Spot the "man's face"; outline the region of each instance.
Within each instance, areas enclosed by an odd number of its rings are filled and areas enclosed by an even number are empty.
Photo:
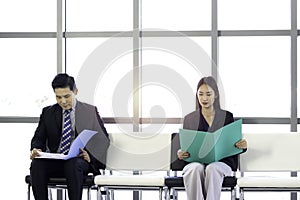
[[[62,109],[66,110],[71,109],[75,102],[75,97],[77,93],[77,89],[76,88],[74,92],[68,87],[64,88],[56,88],[54,91],[54,92],[56,96],[56,100],[58,104],[62,107]]]

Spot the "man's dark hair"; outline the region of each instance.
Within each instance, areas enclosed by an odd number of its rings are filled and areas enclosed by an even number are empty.
[[[73,90],[73,93],[76,88],[75,81],[73,77],[68,75],[69,74],[63,73],[61,73],[56,75],[52,82],[52,87],[54,91],[57,88],[65,88],[69,87],[72,92]]]

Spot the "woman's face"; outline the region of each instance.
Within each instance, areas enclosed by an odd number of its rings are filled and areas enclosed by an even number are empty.
[[[216,97],[215,98],[215,93],[213,89],[208,85],[206,84],[202,84],[199,88],[197,92],[198,99],[199,103],[202,107],[203,108],[209,108],[213,107],[214,102]]]

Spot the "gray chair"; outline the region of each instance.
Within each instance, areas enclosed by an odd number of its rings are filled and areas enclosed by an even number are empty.
[[[184,186],[183,177],[181,176],[177,176],[178,172],[178,171],[182,171],[182,170],[187,163],[185,161],[177,159],[177,150],[180,148],[179,135],[178,133],[174,133],[172,134],[171,153],[171,169],[174,173],[174,175],[173,176],[169,176],[165,178],[165,185],[168,189],[168,193],[167,198],[176,200],[178,199],[178,195],[177,191],[180,190],[185,190]],[[222,186],[222,191],[230,191],[231,193],[231,199],[234,200],[236,199],[236,190],[237,180],[236,176],[227,176],[229,177],[225,177]]]

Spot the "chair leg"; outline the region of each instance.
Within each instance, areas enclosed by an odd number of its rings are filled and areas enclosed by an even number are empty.
[[[168,188],[167,195],[167,200],[170,200],[171,190],[173,188]]]
[[[48,190],[48,199],[50,200],[54,199],[52,197],[52,191],[49,187]]]
[[[241,187],[240,189],[240,196],[239,200],[244,200],[244,191]]]
[[[101,187],[98,187],[97,185],[97,200],[103,200],[102,194]]]
[[[236,200],[236,188],[231,188],[231,200]]]
[[[107,200],[114,200],[114,190],[109,191],[108,189],[108,191],[110,194],[111,198]]]
[[[103,187],[102,189],[103,189],[102,191],[100,186],[99,188],[98,186],[97,193],[98,193],[97,196],[97,200],[104,200],[102,199],[106,200],[110,200],[114,198],[112,195],[112,194],[108,188],[107,187]],[[104,195],[104,199],[103,197]]]
[[[104,187],[105,191],[106,191],[105,196],[105,200],[110,200],[111,198],[110,194],[111,196],[109,189],[106,187]]]
[[[178,194],[177,190],[174,189],[173,192],[173,198],[174,200],[178,200]]]
[[[27,198],[27,200],[30,200],[31,191],[30,187],[31,188],[30,184],[28,184]]]
[[[65,197],[63,189],[60,189],[60,188],[56,190],[57,192],[57,200],[64,200],[64,199],[66,196]],[[51,198],[52,198],[52,197],[51,196]]]
[[[159,200],[162,200],[162,188],[160,186],[159,191]]]
[[[163,190],[164,192],[164,200],[167,200],[168,192],[168,188],[166,187],[165,186]]]
[[[91,188],[89,186],[87,189],[87,200],[91,200]]]

